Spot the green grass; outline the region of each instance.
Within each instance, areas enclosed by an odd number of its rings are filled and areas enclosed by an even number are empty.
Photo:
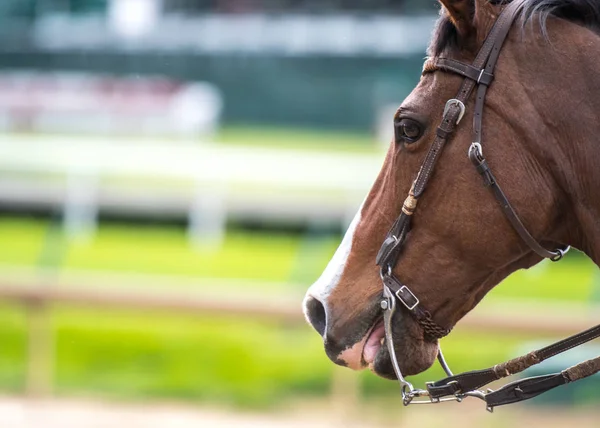
[[[291,281],[307,285],[318,277],[336,248],[339,237],[325,236],[308,239],[292,234],[269,234],[236,230],[229,233],[221,247],[200,249],[194,247],[188,242],[184,229],[170,226],[135,227],[116,224],[101,225],[95,237],[88,241],[66,241],[60,233],[49,233],[47,221],[3,217],[0,221],[0,234],[3,238],[0,247],[0,267],[10,265],[34,266],[38,264],[58,264],[63,270],[78,269],[118,272],[175,275],[204,278],[220,278],[262,280],[267,284]],[[559,263],[544,262],[532,269],[515,273],[494,290],[489,297],[524,298],[579,301],[586,301],[593,297],[600,297],[600,279],[597,268],[584,256],[574,253]]]
[[[337,131],[278,128],[270,128],[240,127],[225,127],[216,137],[216,143],[227,145],[238,145],[258,147],[268,147],[286,149],[299,149],[323,151],[331,151],[374,152],[382,151],[372,135]]]
[[[55,392],[62,395],[92,394],[121,399],[142,399],[165,398],[257,408],[263,408],[281,405],[287,399],[310,396],[324,396],[329,394],[334,367],[324,354],[320,339],[307,328],[244,320],[167,315],[134,311],[98,311],[59,307],[52,311],[52,324],[56,332],[56,355]],[[24,367],[26,320],[21,309],[5,305],[0,307],[0,390],[15,392],[22,390],[25,376]],[[521,337],[456,334],[444,342],[446,355],[454,364],[455,370],[465,370],[490,365],[513,356]],[[368,396],[397,394],[397,384],[379,379],[369,373],[362,373],[362,391]],[[417,384],[441,376],[440,368],[435,368],[413,379]]]
[[[172,398],[256,407],[264,407],[294,395],[326,393],[332,368],[321,351],[321,346],[308,329],[282,326],[245,320],[194,317],[178,315],[160,315],[131,311],[97,311],[59,307],[52,311],[52,324],[56,332],[56,357],[55,392],[62,394],[100,394],[117,398]],[[23,312],[13,306],[0,306],[0,389],[11,391],[23,390],[24,375],[26,321]]]
[[[597,300],[600,296],[600,277],[596,266],[582,254],[574,251],[562,261],[558,263],[545,261],[530,269],[516,272],[504,281],[493,290],[488,298],[502,297],[516,299],[528,299],[584,302],[592,299]]]
[[[11,392],[19,392],[23,390],[25,379],[26,349],[26,336],[25,331],[26,323],[26,319],[22,310],[14,306],[0,305],[0,386],[1,390]]]
[[[367,133],[353,132],[347,132],[336,130],[315,130],[300,128],[275,127],[235,126],[229,126],[220,130],[214,138],[210,137],[210,141],[220,145],[260,147],[286,149],[337,152],[343,151],[372,153],[382,151],[374,136]],[[11,139],[27,141],[32,140],[38,140],[42,137],[46,140],[55,140],[78,138],[83,137],[88,140],[93,140],[94,136],[87,135],[81,136],[70,134],[66,135],[54,134],[43,135],[27,133],[10,133]],[[113,138],[122,138],[127,141],[144,141],[148,137],[132,136],[127,135],[123,137],[117,136]],[[158,139],[169,141],[172,137],[161,138],[159,135]]]
[[[0,234],[3,238],[0,247],[0,265],[11,265],[34,266],[39,263],[46,264],[56,264],[64,270],[73,269],[85,269],[135,273],[174,275],[210,278],[238,278],[282,282],[288,281],[297,269],[297,253],[302,243],[298,236],[239,231],[228,234],[222,246],[218,248],[195,249],[189,242],[183,228],[165,226],[137,227],[116,224],[102,225],[94,238],[89,241],[68,241],[59,233],[48,232],[48,223],[44,221],[9,218],[2,218],[0,222]],[[326,237],[315,241],[319,243],[305,261],[309,271],[302,269],[302,276],[316,278],[325,265],[328,258],[337,245],[337,238]]]
[[[240,232],[228,235],[220,250],[194,250],[188,242],[183,230],[152,229],[141,232],[127,227],[112,226],[101,231],[97,238],[90,243],[76,244],[69,246],[65,262],[66,266],[74,268],[141,272],[148,273],[173,274],[206,277],[260,279],[272,281],[285,281],[291,269],[298,242],[289,236],[265,236],[258,234]]]
[[[91,391],[127,397],[164,397],[217,402],[248,406],[265,406],[272,402],[303,392],[321,393],[327,390],[327,379],[331,370],[324,357],[319,357],[320,345],[303,329],[279,327],[254,321],[211,318],[194,318],[182,316],[162,316],[125,312],[95,312],[60,308],[55,315],[58,328],[58,374],[57,385],[59,392],[67,393]]]
[[[328,394],[333,366],[325,356],[320,338],[307,327],[294,327],[245,319],[212,318],[134,311],[99,311],[58,306],[52,312],[52,323],[57,335],[56,391],[60,394],[92,394],[129,399],[168,398],[251,407],[277,406],[289,398]],[[137,227],[115,224],[102,224],[96,236],[87,242],[70,242],[44,221],[31,219],[1,218],[0,269],[9,265],[57,265],[65,272],[74,269],[177,275],[192,277],[246,278],[268,281],[259,292],[270,292],[268,283],[293,281],[307,285],[317,277],[335,249],[339,237],[326,236],[307,239],[291,234],[271,234],[236,230],[229,233],[222,247],[198,249],[189,244],[182,228],[165,226]],[[558,264],[544,264],[529,271],[516,273],[490,294],[490,298],[520,298],[585,301],[599,294],[600,285],[596,268],[582,256],[575,255]],[[26,319],[21,308],[4,304],[0,309],[0,390],[8,392],[23,391],[25,376]],[[527,338],[508,335],[495,336],[456,334],[444,340],[445,352],[457,371],[487,366],[514,356],[519,343]],[[364,393],[369,396],[397,395],[397,385],[364,373],[361,377]],[[441,376],[438,368],[415,378],[416,384]]]

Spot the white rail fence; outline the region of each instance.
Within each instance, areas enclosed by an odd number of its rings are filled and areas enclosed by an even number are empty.
[[[382,155],[359,153],[328,153],[241,147],[228,147],[181,141],[144,140],[140,141],[120,141],[88,137],[84,139],[49,137],[43,140],[16,136],[0,136],[0,203],[16,207],[57,208],[63,211],[66,231],[81,238],[94,232],[99,211],[153,215],[178,215],[188,218],[190,241],[194,243],[220,243],[227,219],[241,217],[273,221],[293,221],[312,222],[335,221],[346,223],[351,219],[375,177],[382,163]]]

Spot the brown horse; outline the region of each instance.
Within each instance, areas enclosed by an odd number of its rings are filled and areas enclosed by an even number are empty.
[[[504,45],[485,101],[483,127],[485,156],[521,220],[537,241],[547,249],[570,245],[586,253],[596,264],[600,264],[600,190],[600,77],[600,2],[593,0],[527,0],[518,22],[513,26]],[[438,70],[433,66],[440,57],[471,63],[508,0],[440,0],[442,7],[419,84],[401,105],[394,119],[397,132],[378,177],[325,272],[308,291],[304,304],[306,317],[323,338],[327,355],[336,363],[355,369],[369,368],[382,377],[395,378],[385,341],[381,307],[382,283],[375,259],[389,228],[402,211],[403,203],[435,137],[446,101],[454,97],[464,78]],[[471,144],[471,127],[459,125],[450,137],[420,203],[393,274],[409,286],[429,311],[437,324],[449,330],[497,284],[516,270],[533,266],[542,259],[516,233],[468,159],[467,152]],[[393,319],[396,355],[403,374],[416,374],[432,366],[438,352],[438,341],[428,339],[422,328],[406,310],[398,310]],[[475,101],[473,96],[466,105],[465,123],[472,121]]]

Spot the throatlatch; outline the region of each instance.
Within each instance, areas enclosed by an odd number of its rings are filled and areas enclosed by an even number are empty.
[[[483,111],[487,89],[494,79],[494,70],[502,47],[514,22],[522,10],[525,0],[515,0],[506,6],[498,18],[472,65],[446,58],[437,58],[433,68],[428,68],[424,73],[440,70],[459,74],[465,78],[456,97],[447,102],[441,123],[437,130],[435,139],[404,204],[400,215],[391,228],[377,256],[377,263],[380,267],[383,286],[383,299],[381,303],[384,321],[386,342],[395,373],[401,386],[403,404],[429,404],[450,401],[461,401],[469,396],[484,400],[490,412],[495,407],[518,402],[535,397],[558,386],[579,380],[600,372],[600,357],[582,363],[558,373],[518,380],[495,391],[489,390],[485,392],[480,389],[492,382],[518,373],[545,360],[596,338],[600,337],[600,325],[594,328],[518,358],[487,369],[453,375],[439,347],[438,360],[448,377],[440,381],[427,383],[427,389],[416,389],[403,376],[395,354],[393,331],[393,317],[399,307],[399,301],[422,328],[425,340],[436,341],[450,333],[450,328],[439,325],[414,292],[394,275],[393,270],[398,261],[418,205],[419,198],[424,192],[446,143],[465,114],[467,101],[477,86],[477,94],[473,123],[473,139],[467,155],[483,179],[486,186],[490,188],[514,230],[532,250],[540,256],[555,261],[562,259],[570,247],[550,251],[541,246],[524,225],[506,197],[483,155],[481,142]]]

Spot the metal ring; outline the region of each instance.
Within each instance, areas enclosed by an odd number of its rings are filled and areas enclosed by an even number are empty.
[[[569,246],[565,247],[567,248],[561,249],[557,249],[556,252],[555,256],[550,259],[553,262],[557,262],[559,261],[570,251],[571,247]]]
[[[380,277],[383,281],[386,277],[388,277],[392,275],[392,268],[390,264],[389,263],[380,268]],[[384,271],[386,267],[387,267],[387,271]]]

